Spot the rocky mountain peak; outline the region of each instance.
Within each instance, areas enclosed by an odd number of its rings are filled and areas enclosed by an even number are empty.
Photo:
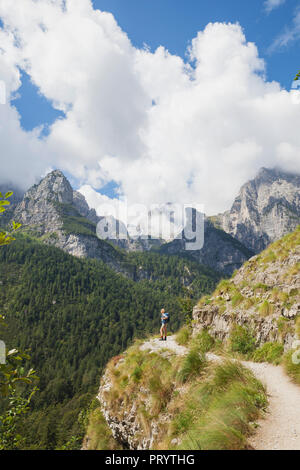
[[[261,168],[256,177],[243,185],[230,210],[218,217],[218,222],[222,229],[236,238],[248,248],[257,253],[265,249],[268,244],[295,230],[300,223],[300,175],[288,173],[278,169]]]
[[[73,190],[68,180],[60,170],[54,170],[45,176],[39,183],[34,185],[26,192],[22,201],[17,205],[14,215],[15,220],[20,221],[24,227],[28,226],[34,229],[40,236],[46,233],[56,232],[62,229],[65,223],[67,217],[82,217],[89,220],[96,225],[98,218],[94,210],[90,210],[88,205],[83,195],[78,192]]]
[[[55,201],[60,203],[69,204],[73,204],[73,190],[69,182],[63,173],[59,170],[54,170],[41,180],[39,184],[37,184],[30,188],[24,196],[34,200],[42,199],[46,199],[49,201]]]

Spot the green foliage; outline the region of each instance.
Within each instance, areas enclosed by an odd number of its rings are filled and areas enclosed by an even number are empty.
[[[193,379],[201,374],[201,373],[205,368],[207,364],[206,358],[204,353],[198,348],[194,347],[194,348],[190,350],[186,357],[185,357],[182,365],[178,373],[178,380],[182,383],[186,382]]]
[[[197,335],[193,341],[193,344],[197,346],[201,351],[205,353],[209,351],[214,347],[215,343],[215,339],[211,336],[207,330],[208,329],[202,329],[200,333]]]
[[[284,355],[283,362],[284,367],[287,374],[291,377],[294,382],[300,385],[300,363],[296,363],[300,361],[300,351],[292,350],[291,350]]]
[[[248,354],[254,351],[256,345],[256,341],[252,333],[249,328],[238,325],[234,325],[231,331],[229,339],[230,341],[230,348],[232,352],[236,352],[244,354]]]
[[[282,344],[275,342],[268,342],[264,344],[261,347],[254,351],[252,358],[255,362],[267,362],[272,363],[278,365],[281,361],[284,350],[284,348]]]
[[[247,437],[251,434],[252,430],[250,423],[254,421],[260,416],[261,410],[266,408],[267,402],[265,390],[259,381],[254,377],[252,373],[237,362],[225,362],[215,367],[212,377],[208,376],[204,381],[188,391],[184,404],[177,416],[173,420],[171,427],[172,432],[170,438],[178,437],[182,440],[179,449],[225,450],[238,450],[247,448]]]
[[[259,314],[264,317],[267,316],[271,315],[273,312],[273,305],[271,304],[266,300],[259,306]]]
[[[187,345],[190,339],[192,333],[192,329],[188,325],[184,325],[178,332],[176,335],[176,340],[179,345]]]
[[[120,449],[116,441],[113,437],[111,430],[108,425],[99,407],[90,413],[89,423],[87,429],[87,434],[89,437],[89,441],[87,444],[87,450],[116,450]]]
[[[96,225],[84,217],[80,215],[78,211],[71,205],[55,202],[54,204],[63,221],[63,229],[66,234],[71,234],[84,235],[93,237],[97,237],[96,234]]]
[[[0,293],[0,305],[6,312],[7,327],[4,338],[8,346],[15,344],[24,351],[30,347],[31,361],[40,378],[39,386],[40,392],[33,397],[30,412],[23,420],[26,437],[24,448],[43,448],[52,449],[75,445],[84,436],[84,428],[76,421],[83,407],[81,397],[93,396],[96,392],[99,378],[104,367],[111,357],[117,355],[128,347],[133,339],[159,330],[160,320],[160,308],[165,307],[171,314],[170,328],[177,330],[185,320],[180,301],[186,294],[186,288],[180,279],[187,267],[190,273],[191,294],[198,298],[200,293],[213,290],[216,280],[214,272],[184,259],[155,253],[129,255],[134,280],[116,273],[101,261],[75,258],[56,248],[36,242],[27,237],[18,236],[14,244],[0,251],[0,276],[4,286]],[[147,279],[138,280],[139,267],[147,272]]]
[[[32,397],[38,389],[35,387],[28,393],[26,397],[18,394],[15,385],[9,385],[8,390],[8,397],[3,411],[0,415],[0,450],[12,450],[19,449],[24,441],[25,437],[20,434],[18,427],[21,417],[29,411],[29,407]]]
[[[37,390],[36,386],[25,393],[22,389],[23,395],[19,394],[18,384],[31,386],[36,378],[34,369],[31,369],[26,373],[22,363],[24,359],[29,359],[28,355],[15,349],[11,349],[5,356],[5,360],[4,364],[0,364],[0,395],[1,399],[0,406],[0,450],[17,449],[24,438],[17,432],[17,426],[21,416],[27,412],[29,408],[29,404],[33,395]],[[10,204],[8,200],[14,193],[10,191],[3,196],[0,191],[0,213],[5,212],[6,208]],[[0,232],[0,246],[8,245],[15,239],[9,232]],[[12,221],[12,231],[15,232],[22,226]],[[6,326],[3,315],[0,315],[0,327],[2,328]]]
[[[24,359],[27,360],[31,358],[28,355],[17,350],[14,349],[9,351],[6,355],[6,360],[5,364],[0,364],[0,397],[2,398],[7,397],[12,390],[15,390],[15,386],[19,383],[26,384],[31,384],[34,380],[38,380],[33,369],[30,369],[26,374],[25,372],[22,363]]]
[[[12,241],[16,240],[15,239],[13,235],[21,226],[22,225],[13,221],[12,224],[12,228],[9,232],[5,231],[0,231],[0,247],[2,246],[9,245]],[[13,194],[13,193],[14,192],[10,191],[3,196],[1,192],[0,193],[0,214],[5,212],[10,203],[8,200]]]

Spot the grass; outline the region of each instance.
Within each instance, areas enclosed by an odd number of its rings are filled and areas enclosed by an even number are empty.
[[[294,331],[294,326],[290,320],[282,316],[283,317],[278,318],[277,323],[278,330],[280,334],[281,339],[283,342],[285,338],[289,333],[293,333]]]
[[[198,348],[194,348],[190,350],[190,351],[184,359],[183,363],[177,374],[177,378],[180,383],[184,383],[191,380],[196,378],[198,376],[204,371],[206,366],[207,366],[207,362],[205,358],[205,354]]]
[[[215,345],[215,340],[209,333],[206,329],[202,329],[200,333],[198,333],[192,341],[192,345],[199,349],[203,352],[205,353],[211,350]]]
[[[284,350],[284,349],[283,345],[277,342],[268,342],[264,344],[259,348],[253,352],[252,359],[256,362],[268,362],[276,365],[280,364]]]
[[[220,365],[215,366],[212,375],[208,375],[205,381],[189,390],[183,409],[175,416],[171,424],[169,442],[176,437],[180,443],[177,448],[187,450],[191,449],[216,450],[234,450],[247,448],[247,437],[252,433],[252,427],[250,423],[257,419],[267,404],[266,394],[263,386],[250,372],[237,362],[226,362]],[[167,441],[165,439],[164,448],[172,448]]]
[[[297,335],[299,340],[300,338],[300,316],[298,316],[295,321],[295,332]]]
[[[256,346],[256,341],[252,331],[249,330],[249,328],[238,325],[234,325],[232,329],[229,337],[230,351],[233,352],[237,352],[246,355],[251,353],[255,350]]]
[[[186,325],[179,330],[175,337],[178,344],[183,346],[187,345],[190,339],[192,332],[192,328]]]
[[[113,381],[113,387],[107,394],[107,398],[111,404],[113,411],[118,415],[122,409],[127,409],[130,405],[134,396],[136,396],[136,406],[142,411],[146,400],[149,402],[149,415],[152,419],[164,410],[174,390],[176,378],[179,368],[179,358],[172,356],[171,360],[157,353],[150,353],[139,349],[140,344],[138,342],[128,350],[121,363],[112,359],[107,366]]]
[[[260,305],[258,310],[260,315],[264,317],[271,315],[272,315],[274,309],[272,304],[271,304],[266,300]]]
[[[117,418],[123,421],[125,412],[129,412],[134,405],[136,409],[136,418],[140,424],[142,437],[149,438],[160,417],[166,417],[159,425],[153,449],[247,449],[247,436],[251,434],[252,427],[251,423],[257,419],[267,404],[265,390],[261,384],[252,374],[238,362],[208,363],[204,354],[215,346],[215,341],[205,329],[190,341],[191,348],[186,356],[180,357],[170,354],[166,358],[164,349],[160,353],[151,353],[139,349],[140,344],[134,345],[122,356],[111,360],[107,368],[113,385],[105,394],[105,400],[110,403],[110,409]],[[94,449],[112,448],[111,436],[107,431],[103,418],[96,409],[90,417],[88,436],[92,436],[90,447]]]
[[[96,409],[92,411],[89,417],[89,423],[87,429],[87,435],[89,436],[89,440],[87,444],[88,450],[117,450],[121,449],[117,442],[113,437],[111,430],[107,424],[105,418],[101,412],[100,408],[96,408]]]
[[[233,307],[236,307],[240,305],[244,300],[244,299],[243,295],[239,292],[237,292],[232,298],[231,302]]]
[[[300,385],[300,350],[298,353],[294,350],[293,350],[291,351],[290,351],[284,355],[283,362],[284,368],[287,374],[291,377],[293,381],[299,385]],[[299,362],[298,364],[294,362]]]

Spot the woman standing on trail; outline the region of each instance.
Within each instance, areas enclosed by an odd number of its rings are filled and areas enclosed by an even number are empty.
[[[161,323],[160,334],[161,336],[160,341],[166,341],[167,337],[167,324],[169,321],[169,313],[165,312],[165,310],[163,309],[161,309]]]

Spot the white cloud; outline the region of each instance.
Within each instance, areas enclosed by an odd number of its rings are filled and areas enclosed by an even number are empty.
[[[298,130],[300,107],[293,104],[290,93],[281,89],[278,83],[266,81],[264,77],[264,62],[260,59],[255,44],[247,42],[241,27],[236,24],[210,24],[192,40],[187,62],[161,47],[154,52],[134,48],[111,14],[94,10],[89,0],[67,0],[65,9],[61,0],[23,0],[19,2],[0,0],[0,15],[6,26],[4,49],[12,71],[12,89],[16,91],[19,85],[18,67],[25,69],[40,90],[57,108],[65,111],[66,117],[55,122],[48,137],[41,141],[33,134],[24,133],[19,127],[18,117],[12,108],[8,108],[13,115],[16,136],[22,136],[22,151],[15,147],[13,133],[7,137],[7,153],[15,169],[10,176],[22,178],[27,163],[32,176],[40,174],[50,165],[67,171],[82,184],[99,188],[112,179],[118,182],[129,203],[138,202],[147,204],[173,202],[204,203],[208,214],[229,208],[240,186],[262,166],[271,167],[277,165],[299,171],[300,136]],[[97,208],[98,200],[91,188],[89,196],[85,185],[85,193],[91,205]],[[2,109],[1,125],[5,126],[5,113]]]
[[[300,8],[296,8],[294,16],[293,21],[291,25],[285,28],[285,29],[275,40],[271,46],[270,49],[271,52],[279,48],[285,47],[292,42],[300,39]]]
[[[269,13],[273,10],[284,4],[286,0],[267,0],[264,2],[264,6],[267,13]]]

